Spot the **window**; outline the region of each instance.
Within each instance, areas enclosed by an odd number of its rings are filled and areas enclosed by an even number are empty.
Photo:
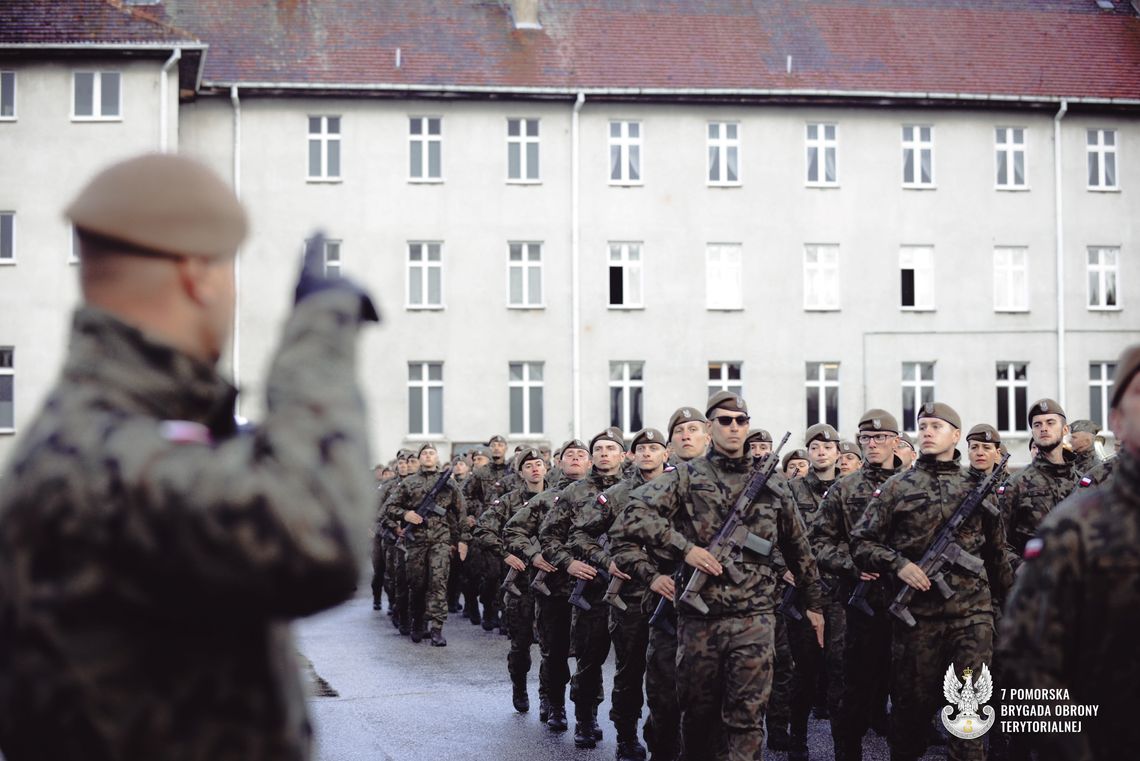
[[[442,308],[443,279],[441,253],[441,244],[437,242],[409,242],[408,250],[407,307],[412,308]]]
[[[640,243],[609,243],[609,306],[619,308],[637,308],[642,306],[642,272],[641,247]]]
[[[14,212],[0,212],[0,264],[11,263],[15,263],[15,216]]]
[[[1116,362],[1092,362],[1089,366],[1089,418],[1100,427],[1106,426],[1107,422],[1113,388],[1113,378],[1116,371]]]
[[[610,184],[638,184],[642,183],[641,162],[641,149],[642,139],[640,122],[632,121],[610,121],[609,126]]]
[[[75,72],[73,78],[73,120],[106,120],[119,119],[121,115],[120,92],[121,73],[117,72]]]
[[[80,260],[79,258],[80,246],[79,235],[76,227],[72,226],[70,228],[70,248],[68,262],[70,264],[78,264]]]
[[[900,249],[901,308],[905,309],[924,310],[934,310],[934,281],[933,248],[922,246],[905,246]]]
[[[622,362],[610,362],[610,379],[609,384],[611,412],[610,417],[610,425],[618,427],[629,436],[644,427],[643,420],[643,362],[620,361]]]
[[[710,185],[740,185],[739,162],[740,143],[738,123],[713,122],[708,124],[708,181]]]
[[[539,178],[539,119],[530,119],[510,118],[508,122],[508,181],[519,182],[537,182]]]
[[[741,246],[737,244],[708,244],[706,251],[706,292],[707,308],[711,310],[738,310],[743,308],[742,295],[742,261]]]
[[[314,181],[340,180],[341,120],[340,116],[309,116],[308,121],[308,180]]]
[[[804,272],[804,307],[808,310],[835,310],[839,308],[839,274],[838,257],[839,247],[835,245],[813,245],[805,245]]]
[[[1028,392],[1027,363],[1021,362],[999,362],[997,366],[996,385],[998,431],[1005,433],[1028,432],[1027,412],[1028,408],[1027,396]]]
[[[15,100],[16,77],[14,71],[0,71],[0,120],[16,119]]]
[[[1118,270],[1119,248],[1113,247],[1089,247],[1088,252],[1088,305],[1090,309],[1118,309]]]
[[[995,247],[994,252],[994,311],[1028,311],[1027,249],[1023,247]]]
[[[807,362],[805,387],[806,405],[806,428],[822,422],[838,428],[839,424],[838,407],[839,377],[839,362]]]
[[[1116,161],[1117,143],[1117,130],[1105,129],[1088,129],[1087,137],[1088,188],[1092,190],[1118,190]]]
[[[934,401],[935,384],[934,379],[934,362],[903,362],[902,367],[902,402],[903,416],[902,425],[905,431],[916,432],[917,428],[917,413],[923,404]]]
[[[513,242],[508,244],[508,306],[519,308],[539,308],[543,307],[542,264],[541,242]]]
[[[324,273],[326,277],[340,277],[341,273],[341,245],[340,241],[326,240],[324,248]]]
[[[934,186],[933,169],[933,126],[905,125],[902,128],[903,169],[903,186],[913,188],[929,188]]]
[[[812,123],[806,125],[807,181],[808,185],[819,186],[832,186],[838,184],[837,173],[837,125],[831,124]]]
[[[443,377],[442,362],[414,362],[408,364],[408,398],[409,419],[408,430],[410,435],[441,435],[443,431]]]
[[[410,117],[409,137],[410,145],[410,179],[420,181],[440,181],[442,177],[442,117]]]
[[[708,369],[708,398],[721,391],[729,391],[738,395],[743,395],[742,376],[742,362],[709,362]]]
[[[533,435],[543,433],[543,362],[510,362],[509,367],[509,390],[510,434]]]
[[[1027,185],[1025,160],[1026,142],[1026,129],[1019,127],[997,127],[995,134],[996,168],[996,185],[998,189],[1026,189]]]
[[[14,431],[14,347],[0,347],[0,431],[9,432]]]

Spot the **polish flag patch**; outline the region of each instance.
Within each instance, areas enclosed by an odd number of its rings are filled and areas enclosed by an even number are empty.
[[[608,501],[604,494],[599,494],[597,499],[597,503],[601,505],[606,505]]]
[[[876,498],[880,496],[882,492],[882,490],[881,489],[877,489],[872,493],[872,498]]]
[[[1033,538],[1027,542],[1023,555],[1024,560],[1029,560],[1035,558],[1041,554],[1044,544],[1043,540],[1039,538]]]
[[[999,495],[1004,495],[1006,489],[1005,485],[1001,485],[1003,486],[999,486],[996,492]]]
[[[1093,482],[1091,478],[1086,476],[1080,480],[1079,485],[1084,488],[1091,486]]]
[[[193,421],[177,420],[165,420],[160,423],[160,434],[165,440],[178,444],[199,444],[208,445],[212,443],[212,437],[208,428],[204,425]]]

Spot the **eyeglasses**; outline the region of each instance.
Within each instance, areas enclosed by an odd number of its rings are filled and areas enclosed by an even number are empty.
[[[878,444],[886,443],[890,438],[894,437],[894,434],[882,433],[876,434],[862,434],[858,436],[858,442],[861,444],[865,444],[873,441]]]
[[[728,427],[734,423],[742,427],[748,424],[750,420],[750,417],[746,415],[737,416],[721,415],[713,418],[718,424],[724,427]]]

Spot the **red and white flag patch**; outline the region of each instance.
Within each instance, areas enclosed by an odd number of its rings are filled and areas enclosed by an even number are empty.
[[[1004,494],[1006,489],[1005,485],[1001,485],[1003,486],[999,486],[996,492],[999,496]]]
[[[1090,477],[1086,476],[1080,480],[1079,485],[1084,488],[1086,488],[1092,485],[1093,481]]]
[[[872,498],[876,498],[880,496],[882,492],[881,488],[877,488],[872,494]]]
[[[208,445],[212,443],[212,436],[207,426],[193,421],[177,420],[165,420],[160,423],[160,434],[165,440],[179,444],[201,444]]]
[[[604,494],[599,494],[597,499],[597,503],[601,505],[606,505],[608,500],[606,498]]]
[[[1024,560],[1030,560],[1040,555],[1045,544],[1041,538],[1032,538],[1027,543],[1023,554]]]

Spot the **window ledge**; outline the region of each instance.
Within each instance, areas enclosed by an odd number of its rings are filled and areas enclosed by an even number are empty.
[[[100,116],[72,116],[70,120],[74,123],[109,122],[122,122],[123,120],[122,116],[110,116],[106,117]]]
[[[417,443],[434,443],[447,440],[447,437],[443,434],[425,434],[411,433],[405,438],[405,442],[413,445]]]
[[[5,266],[14,266],[17,264],[17,260],[14,258],[9,259],[5,258],[0,260],[0,267]]]
[[[406,305],[405,308],[408,311],[443,311],[446,309],[446,305]]]
[[[13,435],[17,432],[15,428],[10,428],[0,427],[0,435]]]
[[[544,304],[526,305],[507,304],[508,310],[521,311],[540,311],[546,309],[546,305]]]
[[[612,311],[640,311],[645,309],[644,305],[615,305],[611,304],[606,307]]]
[[[1089,306],[1087,311],[1096,312],[1119,312],[1123,311],[1123,306]]]
[[[836,312],[840,311],[840,306],[805,306],[802,308],[807,312]]]
[[[995,191],[1002,192],[1028,192],[1031,188],[1027,185],[995,185]]]
[[[14,122],[18,121],[18,117],[14,116],[0,116],[0,122]]]
[[[995,306],[994,312],[1000,314],[1027,314],[1031,311],[1028,307],[1024,308],[996,308]]]
[[[507,185],[534,186],[542,185],[543,181],[540,179],[529,180],[517,179],[508,179],[505,181]]]
[[[640,187],[644,186],[644,181],[622,181],[611,180],[607,183],[611,187]]]
[[[740,312],[744,311],[744,306],[724,307],[716,307],[710,306],[705,309],[710,312]]]
[[[410,184],[435,185],[444,183],[444,178],[408,178],[407,182]]]
[[[902,189],[907,190],[932,191],[937,189],[937,184],[914,184],[902,183]]]
[[[840,188],[840,184],[837,182],[832,183],[814,182],[805,182],[805,187],[812,189],[836,189]]]
[[[307,177],[306,182],[310,184],[342,184],[344,179],[339,177],[333,178],[311,177]]]
[[[900,306],[900,311],[907,313],[932,313],[936,311],[936,306]]]
[[[1122,188],[1118,187],[1110,187],[1088,186],[1087,189],[1089,192],[1106,193],[1120,193]]]
[[[713,188],[729,189],[734,188],[740,188],[744,185],[741,181],[731,182],[718,182],[708,181],[706,187]]]

